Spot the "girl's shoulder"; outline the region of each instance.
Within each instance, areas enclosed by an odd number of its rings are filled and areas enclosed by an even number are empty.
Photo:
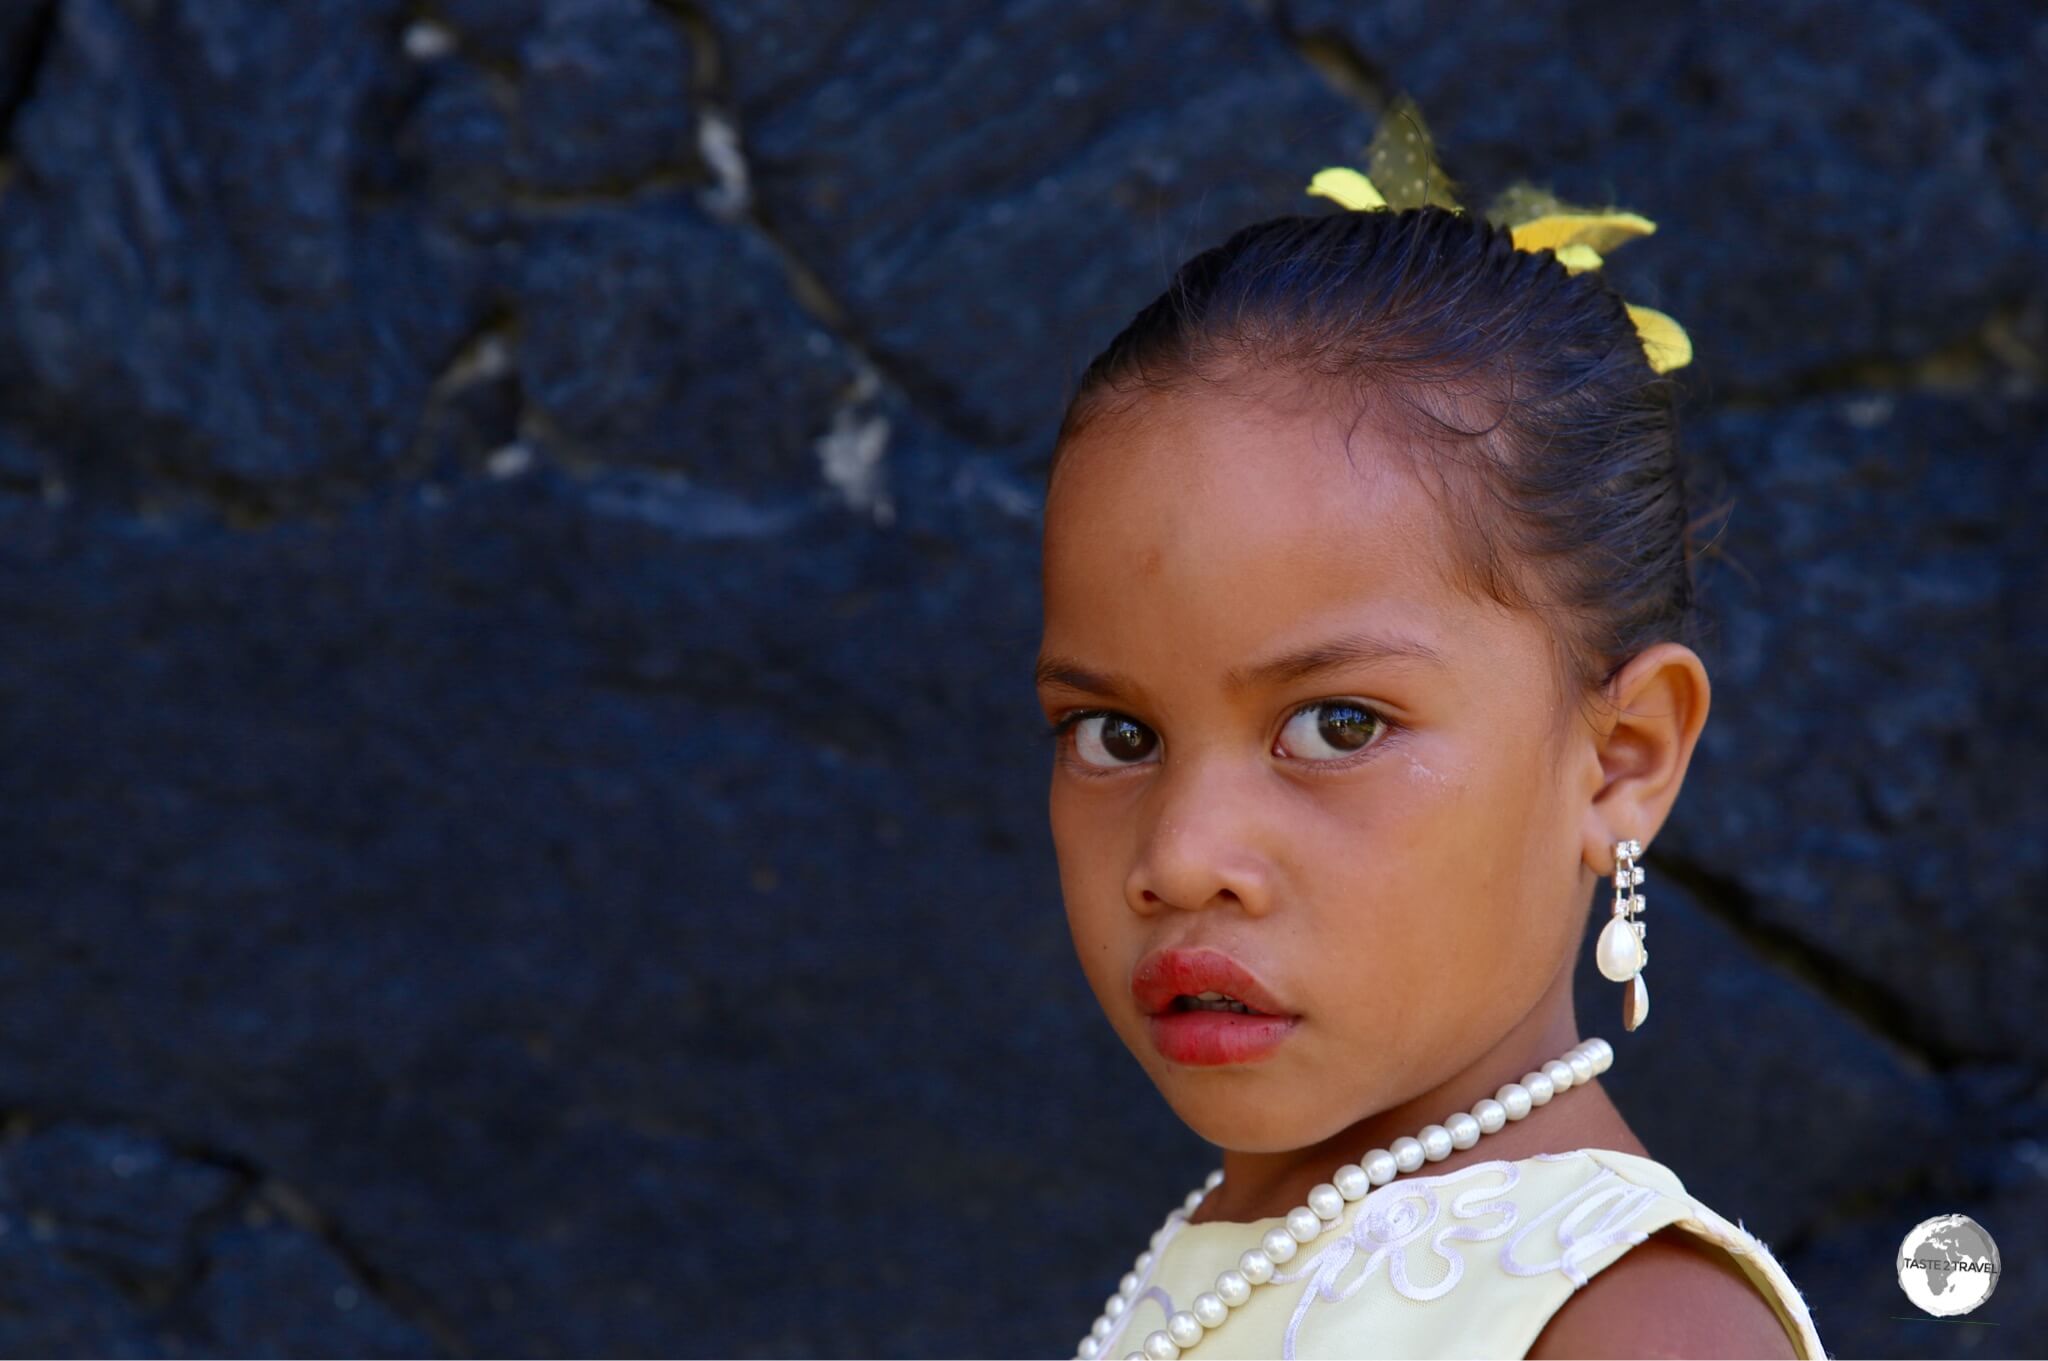
[[[1613,1282],[1642,1278],[1647,1295],[1746,1286],[1769,1303],[1800,1358],[1826,1357],[1804,1299],[1763,1242],[1692,1196],[1672,1169],[1653,1159],[1609,1149],[1583,1148],[1562,1153],[1474,1162],[1442,1174],[1409,1174],[1373,1190],[1198,1343],[1189,1361],[1236,1357],[1525,1356],[1560,1310],[1607,1268],[1656,1235],[1659,1245]],[[1280,1221],[1176,1223],[1100,1353],[1119,1356],[1140,1349],[1146,1336],[1213,1286],[1216,1278]],[[1654,1329],[1663,1316],[1623,1288],[1616,1304],[1574,1311],[1558,1327],[1576,1345],[1569,1331],[1632,1309]]]
[[[1786,1320],[1768,1292],[1737,1266],[1732,1255],[1721,1246],[1670,1224],[1653,1232],[1571,1294],[1549,1317],[1525,1354],[1532,1361],[1641,1356],[1741,1357],[1759,1361],[1799,1358],[1802,1346],[1796,1323]]]
[[[1653,1159],[1614,1150],[1576,1150],[1636,1185],[1656,1188],[1661,1199],[1658,1209],[1637,1224],[1638,1233],[1660,1218],[1665,1221],[1636,1238],[1553,1310],[1526,1354],[1530,1358],[1644,1355],[1654,1349],[1676,1355],[1822,1358],[1826,1356],[1804,1297],[1764,1242],[1689,1193],[1671,1168]]]

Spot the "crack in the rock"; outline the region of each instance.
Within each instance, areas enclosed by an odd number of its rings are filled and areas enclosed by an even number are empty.
[[[745,182],[747,161],[737,103],[731,92],[724,46],[711,19],[694,0],[651,0],[685,30],[697,62],[691,87],[695,94],[700,146],[718,146],[730,160],[723,173],[708,154],[723,184],[718,197],[706,199],[706,208],[724,221],[751,229],[775,252],[799,306],[825,328],[855,360],[855,370],[870,369],[941,430],[971,445],[1003,447],[1017,439],[967,410],[946,395],[947,384],[935,377],[914,375],[883,356],[825,282],[777,228],[755,194],[733,194],[732,181]],[[853,390],[858,395],[863,385],[857,376]]]
[[[178,514],[177,497],[158,494],[166,490],[177,492],[210,508],[227,528],[253,532],[269,528],[298,508],[316,516],[317,509],[296,507],[291,490],[273,487],[214,468],[192,469],[168,459],[145,457],[141,470],[148,482],[137,486],[130,510],[140,518],[174,517]],[[60,481],[45,486],[45,499],[60,505],[72,499],[70,486]]]
[[[217,1200],[199,1210],[181,1227],[181,1256],[166,1273],[138,1273],[130,1263],[83,1244],[55,1243],[57,1253],[78,1268],[105,1281],[139,1310],[155,1314],[169,1313],[188,1297],[207,1275],[205,1244],[212,1233],[234,1220],[247,1189],[238,1178]],[[128,1127],[120,1122],[75,1116],[45,1120],[17,1108],[0,1116],[0,1144],[11,1149],[26,1142],[43,1129],[59,1124]],[[47,1224],[46,1212],[37,1209],[32,1190],[23,1199],[32,1225]]]
[[[515,307],[505,304],[491,310],[456,346],[452,356],[432,385],[432,395],[439,397],[479,381],[485,381],[513,370],[508,350],[516,346],[520,328],[520,319]]]
[[[12,151],[15,119],[34,95],[53,47],[58,25],[60,0],[46,0],[26,24],[19,56],[7,64],[14,67],[12,85],[0,90],[0,150]]]
[[[516,365],[516,351],[522,323],[517,308],[508,301],[500,301],[458,343],[427,392],[412,436],[390,480],[399,486],[427,483],[437,471],[431,440],[450,400],[474,385],[504,378],[512,382],[515,405],[514,436],[528,399]]]
[[[1758,918],[1752,893],[1736,880],[1676,856],[1664,861],[1663,872],[1685,887],[1695,903],[1738,936],[1759,959],[1802,982],[1826,1000],[1832,1011],[1867,1031],[1913,1071],[1939,1082],[1944,1100],[1953,1101],[1957,1073],[1979,1062],[2010,1060],[2002,1051],[1976,1053],[1955,1047],[1911,1022],[1910,1001],[1883,983],[1862,975],[1793,933]],[[1785,1231],[1773,1248],[1788,1260],[1854,1225],[1917,1199],[1933,1201],[1987,1196],[1995,1189],[1981,1178],[1959,1171],[1953,1160],[1942,1158],[1937,1140],[1932,1160],[1902,1167],[1819,1206]],[[1956,1120],[1970,1119],[1966,1110]]]
[[[465,1359],[473,1354],[451,1320],[431,1301],[426,1292],[381,1267],[342,1230],[335,1219],[294,1186],[265,1173],[244,1159],[238,1163],[256,1182],[256,1194],[279,1215],[326,1246],[361,1284],[364,1293],[380,1302],[390,1312],[432,1340],[448,1356]]]
[[[251,1206],[260,1205],[318,1241],[334,1255],[362,1291],[453,1357],[466,1358],[472,1354],[458,1331],[424,1291],[383,1268],[302,1191],[271,1174],[247,1155],[165,1133],[150,1122],[112,1111],[83,1109],[56,1114],[15,1104],[0,1108],[0,1141],[16,1144],[44,1129],[65,1124],[121,1130],[158,1145],[177,1158],[217,1168],[234,1178],[235,1189],[194,1217],[186,1227],[185,1240],[190,1264],[169,1282],[149,1285],[126,1280],[117,1272],[106,1273],[108,1280],[128,1298],[152,1308],[172,1307],[205,1279],[211,1265],[203,1246],[213,1231],[246,1215]]]
[[[1909,1020],[1914,1014],[1910,1000],[1885,983],[1862,974],[1794,932],[1765,920],[1757,909],[1753,892],[1734,877],[1682,857],[1665,857],[1661,872],[1685,888],[1695,903],[1743,941],[1755,956],[1799,981],[1829,1001],[1835,1011],[1858,1024],[1915,1071],[1934,1078],[1973,1060],[1996,1057],[1992,1050],[1979,1053],[1959,1048]]]
[[[571,189],[556,189],[518,182],[509,186],[508,207],[527,216],[538,217],[554,214],[571,214],[591,208],[620,206],[646,194],[687,190],[701,190],[710,179],[701,166],[694,164],[656,166],[631,177],[588,184]]]
[[[2048,391],[2048,350],[2039,338],[2046,329],[2025,301],[2010,301],[1993,308],[1971,332],[1938,349],[1911,357],[1859,356],[1833,361],[1770,381],[1725,387],[1710,394],[1712,406],[1723,411],[1767,410],[1819,398],[1899,392],[1954,396],[1987,393],[2006,399],[2027,400]]]
[[[416,0],[408,11],[398,16],[394,24],[395,44],[400,52],[416,61],[432,60],[444,55],[441,44],[446,43],[446,51],[460,51],[464,57],[493,79],[493,85],[504,92],[516,94],[519,74],[516,64],[483,50],[434,0]]]

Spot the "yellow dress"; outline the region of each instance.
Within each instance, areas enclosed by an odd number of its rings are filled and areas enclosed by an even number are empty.
[[[1343,1219],[1285,1263],[1215,1330],[1188,1351],[1189,1361],[1224,1361],[1228,1358],[1522,1358],[1557,1308],[1591,1277],[1658,1229],[1673,1224],[1726,1248],[1783,1322],[1800,1358],[1827,1357],[1802,1296],[1763,1242],[1692,1197],[1674,1172],[1656,1160],[1614,1150],[1583,1148],[1569,1152],[1468,1164],[1446,1174],[1405,1173],[1346,1207]],[[1250,1223],[1170,1221],[1129,1305],[1099,1345],[1098,1357],[1121,1357],[1142,1349],[1145,1338],[1190,1303],[1283,1218]]]

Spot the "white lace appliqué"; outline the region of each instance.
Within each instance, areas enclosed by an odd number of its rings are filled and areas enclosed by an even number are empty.
[[[1270,1280],[1276,1285],[1307,1281],[1282,1338],[1281,1357],[1295,1361],[1300,1327],[1317,1301],[1340,1302],[1359,1292],[1384,1266],[1390,1286],[1403,1297],[1420,1302],[1439,1300],[1454,1290],[1466,1273],[1465,1257],[1451,1245],[1457,1241],[1489,1241],[1511,1234],[1496,1258],[1505,1272],[1524,1278],[1561,1270],[1578,1288],[1590,1280],[1582,1264],[1616,1243],[1642,1243],[1649,1235],[1630,1226],[1659,1199],[1659,1191],[1634,1184],[1607,1166],[1526,1221],[1508,1193],[1523,1179],[1517,1163],[1503,1159],[1477,1163],[1437,1177],[1406,1177],[1375,1189],[1352,1209],[1351,1224],[1342,1234],[1287,1271],[1277,1271]],[[1150,1298],[1170,1317],[1176,1307],[1167,1292],[1149,1279],[1100,1344],[1105,1356],[1130,1325],[1137,1303]],[[1411,1266],[1409,1250],[1424,1242],[1445,1269],[1441,1280],[1418,1282]],[[1531,1242],[1532,1235],[1553,1224],[1557,1255],[1547,1260],[1520,1260],[1518,1251],[1547,1252],[1551,1234]],[[1583,1152],[1532,1155],[1536,1162],[1583,1160]],[[1172,1234],[1158,1248],[1162,1256]]]
[[[1658,1190],[1633,1184],[1603,1165],[1596,1175],[1531,1219],[1503,1248],[1498,1259],[1503,1270],[1518,1276],[1534,1276],[1561,1269],[1577,1288],[1590,1280],[1581,1263],[1618,1243],[1636,1244],[1645,1240],[1649,1234],[1629,1226],[1660,1197]],[[1529,1235],[1554,1220],[1559,1255],[1546,1261],[1523,1262],[1515,1255]],[[1585,1222],[1598,1211],[1597,1222]]]
[[[1503,1270],[1522,1277],[1560,1270],[1578,1287],[1590,1280],[1582,1264],[1618,1242],[1639,1243],[1649,1235],[1629,1226],[1660,1198],[1656,1189],[1637,1186],[1607,1167],[1526,1221],[1507,1194],[1521,1181],[1521,1169],[1509,1160],[1492,1160],[1437,1177],[1403,1179],[1376,1190],[1359,1203],[1349,1230],[1292,1270],[1274,1273],[1273,1283],[1308,1281],[1283,1336],[1282,1357],[1294,1361],[1298,1335],[1306,1316],[1317,1301],[1339,1302],[1358,1292],[1384,1265],[1391,1288],[1418,1303],[1442,1299],[1465,1277],[1466,1259],[1451,1245],[1455,1240],[1488,1241],[1513,1233],[1497,1256]],[[1422,1242],[1444,1265],[1444,1276],[1432,1284],[1418,1284],[1410,1270],[1409,1249]],[[1536,1247],[1530,1236],[1554,1223],[1558,1255],[1546,1261],[1521,1261],[1516,1250]],[[1583,1154],[1534,1155],[1540,1161],[1564,1161]],[[1361,1267],[1340,1285],[1339,1280],[1361,1254]]]
[[[1516,1205],[1498,1197],[1518,1183],[1521,1171],[1505,1159],[1476,1163],[1440,1177],[1405,1179],[1373,1192],[1357,1207],[1350,1229],[1296,1268],[1272,1276],[1274,1284],[1309,1279],[1283,1336],[1282,1356],[1293,1361],[1298,1333],[1307,1313],[1318,1299],[1337,1303],[1356,1293],[1384,1265],[1393,1288],[1407,1298],[1422,1301],[1436,1300],[1451,1291],[1464,1276],[1465,1259],[1446,1244],[1453,1240],[1489,1240],[1507,1233],[1517,1223]],[[1416,1285],[1408,1268],[1407,1248],[1425,1238],[1447,1269],[1443,1279],[1432,1285]],[[1359,1253],[1365,1254],[1360,1271],[1341,1287],[1336,1282]],[[1488,1176],[1487,1183],[1453,1192],[1462,1182]],[[1447,1199],[1451,1218],[1440,1224]]]

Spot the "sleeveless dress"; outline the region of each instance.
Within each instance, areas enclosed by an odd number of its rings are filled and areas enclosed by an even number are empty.
[[[1778,1315],[1801,1358],[1821,1361],[1826,1355],[1803,1297],[1764,1243],[1691,1196],[1675,1173],[1656,1160],[1615,1150],[1582,1148],[1570,1152],[1472,1163],[1442,1175],[1404,1174],[1345,1207],[1345,1216],[1287,1264],[1189,1352],[1189,1361],[1225,1361],[1229,1358],[1523,1357],[1554,1312],[1595,1274],[1658,1229],[1673,1224],[1725,1248]],[[1248,1223],[1169,1221],[1131,1303],[1099,1345],[1098,1357],[1120,1357],[1142,1350],[1144,1339],[1192,1301],[1283,1218]]]

